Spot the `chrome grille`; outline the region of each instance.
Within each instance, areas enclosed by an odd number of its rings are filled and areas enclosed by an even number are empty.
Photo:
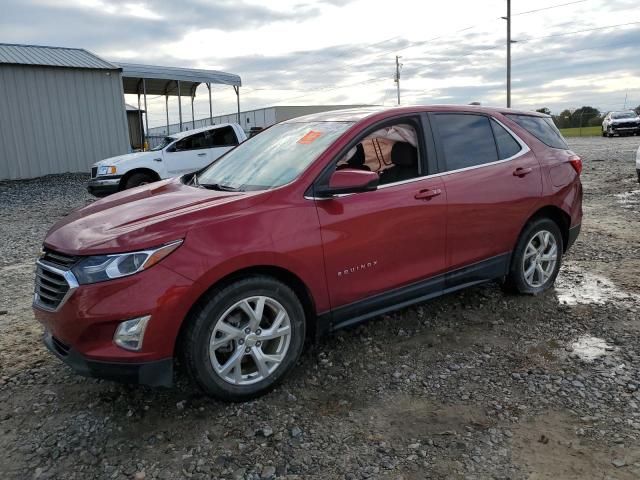
[[[65,268],[70,268],[78,259],[78,257],[56,252],[50,249],[44,248],[41,258],[42,261],[49,263]]]
[[[44,258],[36,263],[36,271],[34,301],[34,305],[48,311],[54,311],[58,310],[75,289],[78,285],[74,276],[70,270],[58,268],[45,262]]]
[[[612,125],[613,130],[614,129],[619,128],[636,128],[640,126],[640,123],[636,122],[626,122],[624,123],[616,123]]]

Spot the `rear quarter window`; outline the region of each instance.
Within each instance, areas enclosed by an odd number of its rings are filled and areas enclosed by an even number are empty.
[[[495,121],[493,119],[491,123],[498,150],[499,158],[501,160],[512,157],[522,150],[521,145],[515,140],[511,134]]]
[[[518,114],[506,114],[505,116],[516,123],[549,147],[561,149],[570,149],[550,118]]]

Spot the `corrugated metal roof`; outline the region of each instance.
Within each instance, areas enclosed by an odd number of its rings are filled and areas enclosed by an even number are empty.
[[[146,93],[154,95],[163,95],[167,93],[167,89],[171,88],[173,91],[172,95],[178,94],[175,86],[169,84],[170,81],[181,81],[181,95],[191,95],[193,87],[201,83],[210,83],[237,86],[241,86],[241,78],[237,75],[220,71],[138,64],[118,63],[122,70],[123,83],[125,93],[141,93],[139,80],[146,79]]]
[[[59,47],[12,44],[4,44],[0,43],[0,64],[30,65],[75,68],[102,69],[115,70],[119,69],[119,67],[102,59],[94,54],[84,49]]]

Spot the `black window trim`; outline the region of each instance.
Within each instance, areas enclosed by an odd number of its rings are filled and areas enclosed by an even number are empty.
[[[433,136],[436,148],[438,167],[438,173],[433,175],[429,175],[429,177],[438,176],[443,176],[465,171],[486,167],[514,160],[522,156],[531,151],[530,147],[510,128],[497,118],[489,114],[482,112],[454,111],[439,111],[437,112],[428,112],[433,130]],[[488,117],[489,121],[494,120],[510,134],[521,146],[521,150],[514,155],[505,159],[457,169],[447,170],[446,165],[446,161],[442,145],[437,126],[433,120],[434,116],[443,114],[471,115]],[[491,129],[492,135],[497,152],[498,148],[492,128]]]
[[[378,186],[376,190],[382,189],[414,182],[426,179],[434,175],[428,174],[435,165],[435,149],[431,133],[429,119],[425,112],[412,112],[385,118],[361,131],[342,149],[334,156],[312,183],[305,193],[305,198],[309,200],[328,200],[353,195],[352,193],[337,195],[334,197],[315,197],[313,191],[317,185],[321,185],[328,182],[329,177],[334,168],[337,163],[348,151],[359,143],[357,140],[378,130],[383,127],[400,123],[404,120],[415,129],[418,143],[419,165],[421,171],[426,171],[425,173],[413,178],[390,183]]]

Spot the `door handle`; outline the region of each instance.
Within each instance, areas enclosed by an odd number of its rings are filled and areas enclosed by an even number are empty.
[[[513,172],[513,174],[514,176],[523,177],[528,174],[532,172],[532,168],[528,168],[517,167]]]
[[[202,157],[202,156],[206,156],[206,153],[198,153],[197,156]]]
[[[426,190],[421,190],[416,193],[414,197],[415,199],[419,199],[428,200],[432,198],[441,194],[443,190],[439,189],[424,189]]]

